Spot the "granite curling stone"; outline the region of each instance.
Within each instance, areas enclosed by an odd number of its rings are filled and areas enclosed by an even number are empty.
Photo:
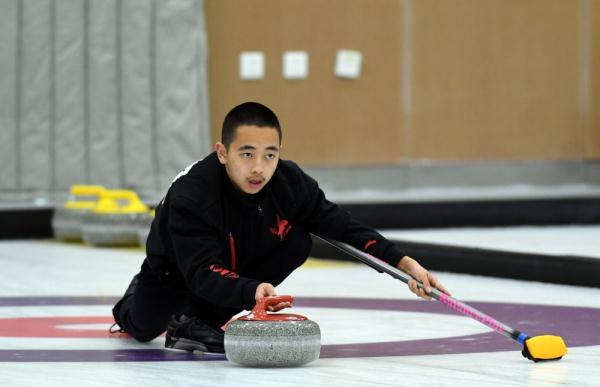
[[[321,338],[319,325],[303,316],[294,314],[267,314],[267,307],[283,302],[292,303],[293,299],[291,296],[275,296],[264,298],[258,301],[252,312],[229,323],[226,328],[224,338],[225,354],[228,360],[244,366],[255,367],[291,367],[300,366],[315,360],[320,356]]]
[[[59,207],[54,210],[51,223],[54,236],[58,240],[70,242],[82,242],[82,224],[84,219],[96,205],[100,197],[106,190],[104,187],[91,185],[73,185],[70,189],[70,196],[69,200]]]
[[[108,190],[101,198],[95,208],[84,218],[82,228],[82,233],[84,241],[94,246],[111,247],[115,247],[138,246],[139,242],[138,231],[139,219],[150,211],[148,208],[139,198],[135,192],[128,190]]]

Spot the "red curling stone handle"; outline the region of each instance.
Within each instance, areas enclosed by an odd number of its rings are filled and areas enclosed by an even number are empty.
[[[282,295],[280,296],[269,296],[258,300],[254,308],[248,315],[240,317],[239,320],[246,321],[299,321],[308,320],[305,316],[294,314],[269,314],[266,309],[270,306],[276,305],[283,302],[293,303],[293,297],[289,295]]]

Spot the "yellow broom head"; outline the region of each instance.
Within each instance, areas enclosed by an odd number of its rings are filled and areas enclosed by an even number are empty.
[[[524,342],[523,356],[527,357],[527,358],[536,362],[538,361],[551,360],[558,360],[567,354],[567,348],[561,336],[547,335],[543,335],[541,336],[536,336],[528,338]]]

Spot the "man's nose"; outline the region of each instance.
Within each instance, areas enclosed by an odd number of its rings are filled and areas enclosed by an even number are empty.
[[[252,169],[252,172],[256,174],[261,174],[263,171],[263,163],[261,159],[259,158],[256,159]]]

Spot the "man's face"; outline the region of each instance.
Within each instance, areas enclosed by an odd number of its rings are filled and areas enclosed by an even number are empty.
[[[228,149],[220,142],[215,145],[219,160],[225,167],[228,175],[234,186],[239,190],[248,194],[258,193],[269,181],[275,172],[279,158],[280,145],[278,132],[275,128],[261,127],[250,125],[242,125],[237,128],[234,138]]]

